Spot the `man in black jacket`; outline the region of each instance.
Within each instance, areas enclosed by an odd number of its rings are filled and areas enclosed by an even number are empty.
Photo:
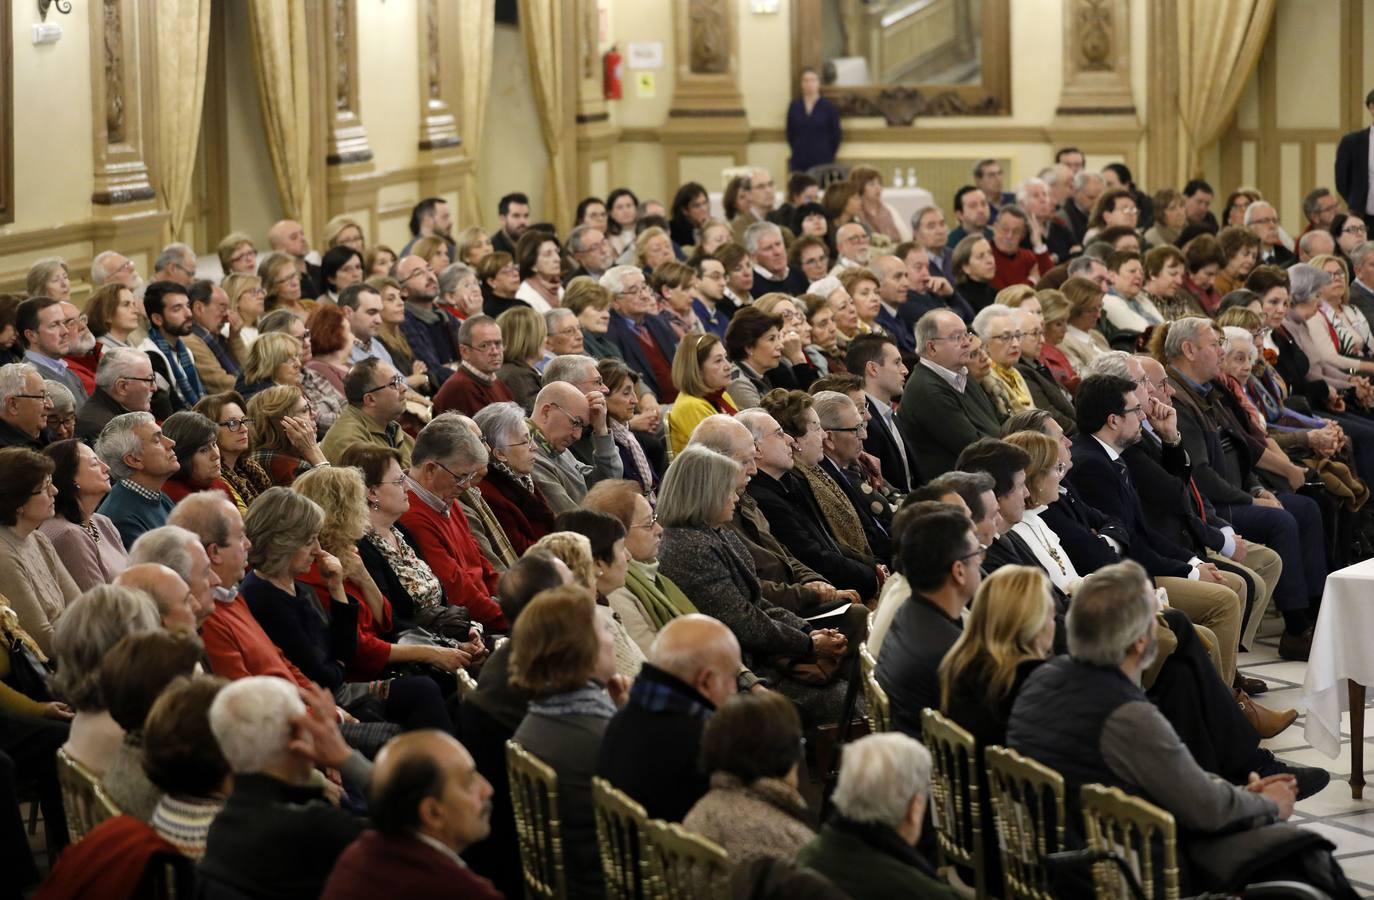
[[[846,370],[863,379],[866,405],[870,418],[863,440],[863,450],[878,459],[884,480],[904,494],[912,490],[921,482],[915,466],[915,452],[908,444],[902,429],[898,425],[892,402],[901,397],[908,370],[893,339],[885,334],[859,335],[849,343],[845,359]]]
[[[1370,188],[1370,145],[1372,128],[1363,128],[1343,136],[1339,142],[1336,155],[1334,176],[1337,190],[1345,200],[1351,214],[1362,217],[1368,225],[1374,226],[1374,208],[1371,204]],[[1366,95],[1366,107],[1374,117],[1374,89]]]
[[[717,620],[697,613],[673,619],[659,631],[624,707],[607,724],[597,764],[597,773],[645,807],[648,817],[678,823],[708,789],[708,777],[697,767],[702,730],[715,709],[736,693],[736,676],[742,664],[740,646],[732,632]]]

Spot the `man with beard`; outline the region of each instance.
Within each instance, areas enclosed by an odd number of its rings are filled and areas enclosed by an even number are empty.
[[[448,203],[441,197],[429,197],[422,200],[413,208],[409,224],[412,237],[401,251],[401,258],[409,255],[413,245],[422,238],[432,236],[441,237],[447,242],[451,258],[455,258],[454,245],[452,237],[452,215]]]
[[[181,338],[192,332],[193,322],[187,288],[170,281],[155,281],[147,287],[144,297],[144,306],[149,324],[148,336],[138,348],[147,352],[159,379],[158,386],[171,391],[174,410],[189,409],[206,394],[189,348]]]
[[[398,260],[395,271],[405,302],[405,312],[401,330],[414,352],[414,358],[425,362],[432,387],[436,392],[458,368],[457,324],[451,315],[434,304],[440,290],[437,276],[422,257],[411,255]]]
[[[61,301],[64,328],[66,328],[69,341],[69,348],[65,359],[71,372],[79,378],[88,397],[95,389],[95,370],[100,357],[101,346],[87,325],[86,317],[80,313],[76,306],[68,301]],[[76,394],[76,399],[79,409],[85,399]]]
[[[32,297],[21,303],[16,312],[16,325],[24,351],[24,360],[34,365],[44,380],[60,383],[71,391],[76,401],[78,411],[89,395],[82,381],[70,368],[64,358],[70,350],[71,344],[62,302],[49,297]]]
[[[510,253],[514,258],[516,245],[529,226],[530,216],[530,205],[528,197],[523,193],[515,192],[501,197],[498,203],[498,215],[500,227],[491,237],[494,251]]]

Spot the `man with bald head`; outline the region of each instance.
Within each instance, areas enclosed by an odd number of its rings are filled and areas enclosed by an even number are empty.
[[[400,735],[387,743],[376,758],[369,793],[369,814],[373,827],[357,837],[340,855],[321,895],[324,900],[360,900],[389,895],[408,897],[462,897],[477,900],[498,900],[502,896],[490,881],[474,873],[459,856],[467,847],[486,838],[490,830],[493,787],[477,770],[471,755],[454,737],[436,730],[419,730]]]
[[[836,231],[835,238],[837,261],[829,274],[837,276],[846,269],[868,265],[870,258],[870,241],[863,225],[852,222],[842,226]]]
[[[323,292],[323,280],[320,266],[309,262],[306,258],[310,251],[310,243],[301,224],[293,220],[280,220],[268,230],[268,241],[272,250],[287,255],[293,259],[296,269],[301,275],[301,295],[303,299],[314,299]]]
[[[180,526],[168,524],[143,533],[129,549],[128,564],[133,567],[148,563],[158,563],[157,568],[165,568],[177,575],[186,586],[195,607],[195,630],[199,628],[212,613],[214,608],[213,590],[222,583],[215,571],[198,534]]]
[[[199,624],[199,603],[184,580],[168,566],[156,563],[141,563],[130,566],[112,582],[117,586],[141,590],[154,600],[163,626],[166,630],[194,634]]]
[[[588,397],[575,386],[566,382],[558,381],[547,384],[536,396],[529,424],[535,455],[534,480],[554,513],[574,509],[586,494],[593,468],[579,461],[570,449],[591,424],[592,414]]]
[[[671,620],[659,631],[625,705],[607,724],[597,764],[597,773],[643,805],[649,817],[679,822],[709,787],[707,776],[697,768],[702,729],[710,715],[736,692],[736,676],[742,664],[740,646],[733,633],[718,620],[704,615],[692,614]]]
[[[894,338],[901,353],[905,356],[914,357],[916,352],[913,324],[905,321],[901,315],[901,309],[908,299],[910,286],[909,271],[905,261],[894,255],[884,255],[871,260],[870,269],[880,278],[878,290],[880,301],[880,308],[875,323]]]

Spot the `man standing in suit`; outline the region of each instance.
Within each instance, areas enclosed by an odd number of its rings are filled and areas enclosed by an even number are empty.
[[[902,493],[908,493],[920,483],[921,479],[915,467],[915,456],[897,423],[893,403],[902,393],[908,370],[893,339],[885,335],[860,335],[850,342],[845,361],[847,370],[863,378],[866,405],[872,418],[864,443],[864,450],[879,460],[884,479]]]
[[[1361,216],[1369,226],[1374,227],[1374,197],[1370,193],[1370,174],[1374,167],[1374,160],[1371,156],[1371,133],[1374,127],[1370,127],[1344,135],[1338,145],[1335,162],[1335,179],[1337,190],[1345,200],[1351,214]],[[1374,89],[1366,95],[1366,108],[1374,117]]]
[[[971,335],[962,319],[950,310],[932,310],[917,322],[915,333],[921,359],[906,384],[897,418],[908,445],[916,452],[915,467],[926,477],[933,477],[955,468],[955,461],[962,450],[980,437],[997,437],[1000,432],[1000,422],[992,402],[977,382],[968,376],[967,367],[972,351]]]

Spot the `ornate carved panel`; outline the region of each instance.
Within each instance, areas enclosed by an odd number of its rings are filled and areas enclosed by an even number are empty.
[[[327,70],[334,74],[334,110],[330,117],[329,149],[325,159],[328,165],[368,162],[374,158],[359,113],[357,74],[356,0],[332,0],[327,9],[328,34],[330,38],[326,43]]]
[[[144,156],[141,123],[141,98],[138,67],[138,5],[135,0],[100,0],[91,6],[92,46],[100,48],[100,64],[91,66],[94,137],[94,157],[95,175],[92,202],[98,206],[110,206],[151,201],[154,196]]]
[[[451,29],[454,10],[438,0],[420,0],[420,69],[422,105],[421,131],[419,143],[420,150],[432,150],[458,146],[461,142],[451,100],[453,96],[441,47],[452,46],[457,42],[444,39]]]
[[[12,112],[13,94],[13,73],[11,27],[12,17],[11,0],[0,0],[0,226],[14,221],[13,147],[14,135]]]
[[[1126,0],[1068,0],[1064,9],[1064,80],[1057,114],[1062,117],[1076,115],[1135,115],[1135,110],[1130,81],[1130,54],[1129,13]]]
[[[744,118],[744,112],[737,82],[739,50],[736,20],[736,0],[675,0],[677,71],[674,99],[669,114],[670,118]]]

